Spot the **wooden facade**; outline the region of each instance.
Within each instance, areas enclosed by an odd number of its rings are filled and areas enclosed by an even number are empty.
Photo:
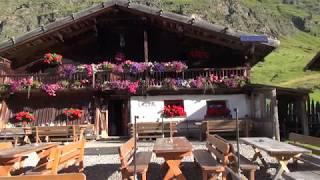
[[[106,81],[120,80],[141,81],[145,82],[144,87],[135,94],[141,96],[155,95],[204,94],[234,94],[241,93],[250,96],[252,101],[250,118],[255,119],[263,118],[267,121],[257,121],[259,127],[264,122],[272,127],[272,136],[279,138],[282,121],[279,104],[279,88],[246,86],[237,88],[217,88],[213,91],[193,88],[174,90],[168,89],[164,90],[160,88],[166,78],[174,78],[184,80],[200,77],[208,78],[213,75],[220,79],[229,76],[236,76],[245,79],[246,83],[250,83],[250,68],[274,50],[279,45],[278,41],[270,39],[268,43],[256,43],[253,50],[251,43],[240,41],[240,36],[247,34],[201,20],[177,14],[167,12],[154,8],[121,0],[116,0],[100,4],[29,32],[23,35],[0,44],[0,55],[10,60],[2,60],[0,84],[4,84],[14,80],[21,80],[29,77],[42,83],[52,83],[63,80],[76,81],[87,80],[91,83],[83,89],[61,89],[55,97],[48,97],[40,90],[30,90],[3,97],[0,110],[0,126],[3,127],[18,112],[22,110],[32,111],[38,120],[33,125],[60,125],[66,123],[62,113],[65,108],[79,108],[84,110],[84,115],[81,119],[67,123],[80,124],[90,123],[94,124],[96,133],[104,137],[111,135],[123,136],[128,135],[128,124],[130,120],[130,96],[128,92],[110,89],[101,91],[100,84]],[[55,68],[48,68],[42,64],[41,57],[48,52],[55,52],[63,55],[66,61],[71,64],[90,64],[112,59],[117,52],[124,52],[127,59],[137,59],[141,62],[163,61],[183,59],[189,68],[182,72],[147,72],[132,74],[128,73],[116,74],[112,72],[95,72],[89,79],[85,73],[76,73],[66,79],[58,74],[51,71]],[[255,101],[260,98],[261,102],[261,107],[266,110],[261,117],[255,117]],[[190,56],[190,52],[194,50],[200,50],[208,53],[207,57],[198,59]],[[266,99],[270,99],[270,103],[266,105]],[[301,102],[299,106],[301,110],[303,105]],[[303,93],[303,98],[308,94]],[[303,122],[304,116],[300,116]]]

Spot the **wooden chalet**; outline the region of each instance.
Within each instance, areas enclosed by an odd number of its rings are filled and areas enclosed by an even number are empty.
[[[320,50],[310,61],[305,67],[304,70],[316,70],[316,71],[320,70]]]
[[[97,135],[122,136],[128,135],[128,125],[138,115],[138,122],[159,122],[162,117],[161,112],[165,105],[179,105],[183,107],[186,115],[179,118],[165,118],[169,120],[178,119],[182,121],[200,121],[208,117],[208,107],[224,106],[229,111],[223,119],[235,119],[234,107],[239,109],[239,118],[254,121],[258,128],[267,125],[271,129],[264,135],[275,136],[274,130],[279,128],[277,108],[277,92],[283,92],[283,97],[290,93],[300,97],[296,102],[303,102],[309,92],[296,92],[263,85],[247,85],[250,81],[250,68],[258,62],[262,60],[278,46],[279,42],[270,38],[267,43],[249,43],[240,41],[240,36],[249,34],[198,19],[164,11],[159,9],[126,1],[119,0],[105,2],[38,28],[18,37],[14,37],[0,44],[1,68],[1,85],[6,85],[13,80],[17,81],[32,77],[33,81],[45,84],[60,82],[79,82],[85,80],[90,85],[73,88],[62,88],[56,91],[56,96],[49,96],[39,88],[29,88],[9,94],[2,93],[1,113],[0,126],[5,127],[12,119],[16,113],[23,110],[31,112],[35,115],[36,120],[32,125],[59,125],[64,124],[63,110],[67,108],[81,108],[84,112],[84,116],[74,121],[66,123],[79,124],[94,124]],[[42,56],[47,53],[57,53],[63,55],[63,63],[76,65],[87,64],[97,64],[106,61],[115,63],[115,57],[119,52],[128,59],[138,62],[155,62],[182,61],[189,67],[185,70],[173,72],[152,72],[146,71],[132,74],[124,72],[119,74],[109,71],[96,71],[89,78],[86,73],[78,72],[67,78],[57,73],[57,67],[43,66]],[[108,88],[102,89],[101,84],[116,80],[126,80],[144,82],[135,93],[129,93],[125,90]],[[168,79],[178,81],[187,82],[210,77],[214,78],[219,83],[224,82],[224,86],[213,83],[208,86],[195,87],[183,86],[165,88]],[[226,85],[227,78],[239,78],[245,85]]]

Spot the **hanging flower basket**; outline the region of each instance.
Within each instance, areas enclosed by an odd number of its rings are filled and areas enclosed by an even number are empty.
[[[61,55],[54,53],[48,53],[44,55],[44,57],[43,62],[48,65],[56,66],[57,65],[61,65],[62,63],[62,55]]]

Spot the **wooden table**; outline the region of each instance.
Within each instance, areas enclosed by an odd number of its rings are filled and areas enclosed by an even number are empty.
[[[10,172],[13,170],[13,167],[16,162],[20,162],[21,161],[28,156],[28,154],[35,152],[38,153],[43,152],[41,151],[46,150],[58,146],[58,143],[44,143],[40,144],[31,144],[22,146],[18,146],[10,149],[1,150],[0,153],[0,176],[11,176]]]
[[[319,179],[320,175],[320,171],[295,171],[297,172],[284,173],[284,175],[282,175],[286,178],[284,179],[291,180],[295,180],[299,179],[304,180],[302,179],[309,180],[315,180]]]
[[[282,142],[277,141],[270,138],[264,137],[251,137],[247,138],[240,138],[240,140],[247,144],[252,146],[255,152],[254,156],[252,160],[253,161],[254,161],[258,158],[259,158],[265,167],[269,167],[268,165],[262,156],[260,150],[262,150],[269,154],[270,156],[274,157],[278,160],[279,164],[276,174],[273,179],[279,179],[284,171],[286,172],[290,172],[287,166],[288,162],[291,158],[300,156],[303,153],[310,153],[311,151],[306,149],[289,144]]]
[[[171,138],[158,138],[155,143],[154,146],[153,151],[156,155],[158,157],[162,157],[166,160],[165,161],[169,168],[164,178],[166,180],[172,179],[175,177],[178,179],[182,179],[184,180],[185,178],[181,171],[179,167],[183,158],[183,157],[192,155],[192,144],[184,137],[173,137]]]

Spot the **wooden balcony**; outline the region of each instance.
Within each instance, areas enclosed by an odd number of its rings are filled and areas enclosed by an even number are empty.
[[[249,80],[249,69],[245,67],[239,67],[237,68],[227,68],[215,69],[211,68],[193,69],[188,69],[183,72],[146,72],[134,74],[130,73],[115,73],[106,71],[100,72],[96,72],[93,76],[89,77],[83,72],[74,74],[69,77],[63,77],[58,74],[48,74],[44,73],[32,74],[12,74],[0,75],[0,84],[4,84],[8,83],[13,80],[16,81],[21,81],[29,78],[33,78],[33,81],[37,81],[41,83],[46,84],[56,83],[60,81],[65,80],[72,82],[84,80],[89,80],[89,86],[93,88],[98,88],[102,83],[107,81],[126,80],[135,81],[142,80],[146,83],[146,87],[158,87],[162,86],[165,79],[170,78],[184,80],[194,79],[198,77],[205,77],[216,76],[220,79],[224,77],[231,77],[235,76],[244,78]]]

